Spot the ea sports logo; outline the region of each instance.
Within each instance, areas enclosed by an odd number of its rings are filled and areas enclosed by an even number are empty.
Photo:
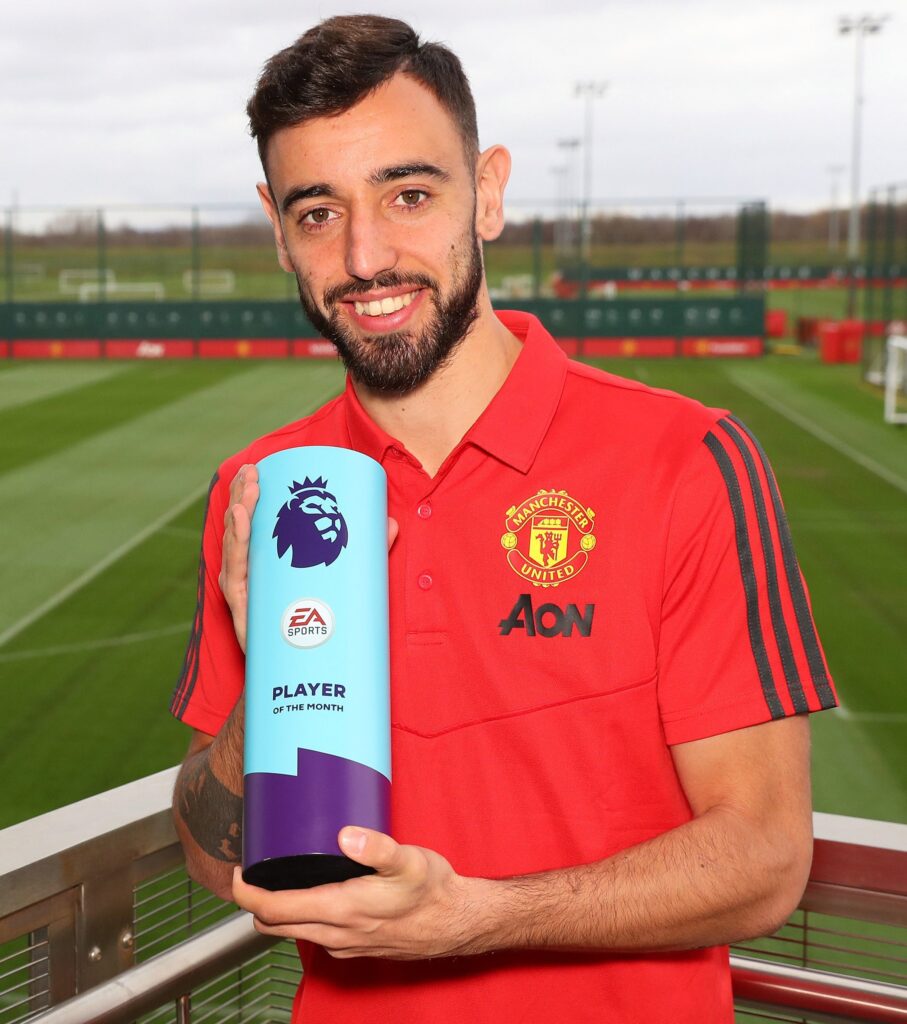
[[[291,645],[298,648],[312,648],[320,645],[329,640],[334,631],[334,616],[330,606],[316,598],[302,598],[293,602],[286,608],[281,621],[281,632],[284,639]]]

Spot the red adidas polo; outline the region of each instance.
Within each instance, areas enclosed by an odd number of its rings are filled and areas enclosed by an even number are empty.
[[[724,412],[569,361],[535,318],[518,312],[499,316],[525,346],[501,390],[432,479],[402,445],[371,423],[350,387],[314,415],[266,436],[223,464],[213,482],[204,535],[197,616],[172,709],[186,723],[214,735],[241,693],[244,665],[217,581],[228,487],[239,466],[289,446],[319,444],[353,447],[382,462],[388,474],[390,511],[401,527],[390,556],[393,756],[393,831],[397,840],[437,849],[466,875],[506,876],[595,861],[675,827],[691,817],[668,746],[836,703],[773,477],[762,450],[743,425]],[[294,1019],[313,1024],[350,1018],[415,1022],[719,1022],[733,1019],[726,948],[644,956],[510,952],[421,962],[337,961],[308,946],[301,951],[307,968]]]

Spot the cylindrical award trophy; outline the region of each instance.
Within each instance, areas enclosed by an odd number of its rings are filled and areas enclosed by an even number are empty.
[[[258,462],[260,497],[253,516],[250,546],[245,708],[243,875],[246,882],[272,890],[309,887],[371,872],[342,854],[336,838],[342,826],[357,825],[389,832],[390,772],[386,476],[380,464],[355,450],[314,445],[280,451]]]

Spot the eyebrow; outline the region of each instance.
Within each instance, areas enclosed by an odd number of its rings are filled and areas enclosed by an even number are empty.
[[[427,162],[414,162],[400,165],[394,165],[378,169],[369,174],[367,182],[372,185],[379,185],[414,176],[430,176],[442,182],[448,182],[452,179],[450,173],[438,166]],[[335,198],[338,192],[328,183],[317,183],[306,186],[298,186],[291,189],[281,202],[281,210],[286,214],[297,202],[320,197]]]
[[[415,176],[428,176],[433,177],[443,182],[449,182],[451,178],[450,174],[439,166],[425,162],[415,162],[406,164],[389,166],[372,172],[367,179],[370,184],[378,185],[387,183],[403,178]]]
[[[288,212],[290,208],[298,202],[309,199],[323,196],[328,197],[332,197],[336,196],[336,191],[333,187],[325,183],[319,183],[308,186],[299,186],[291,189],[281,202],[281,208],[284,213]]]

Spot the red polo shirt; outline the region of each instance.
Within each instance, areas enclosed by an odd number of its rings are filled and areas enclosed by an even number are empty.
[[[393,831],[397,840],[436,849],[462,874],[501,877],[596,861],[688,821],[691,813],[673,767],[669,746],[836,703],[776,486],[764,453],[743,425],[722,411],[569,361],[534,317],[516,312],[499,317],[523,343],[523,350],[497,395],[432,478],[399,442],[369,420],[351,386],[313,415],[260,439],[222,465],[212,485],[205,527],[195,625],[171,710],[188,724],[215,735],[243,690],[243,662],[217,581],[229,484],[240,466],[290,446],[325,444],[356,448],[381,462],[388,474],[390,510],[401,530],[390,555]],[[419,962],[335,961],[318,949],[304,947],[305,978],[294,1019],[314,1024],[348,1018],[430,1022],[725,1022],[733,1019],[726,948],[643,956],[517,952]]]

